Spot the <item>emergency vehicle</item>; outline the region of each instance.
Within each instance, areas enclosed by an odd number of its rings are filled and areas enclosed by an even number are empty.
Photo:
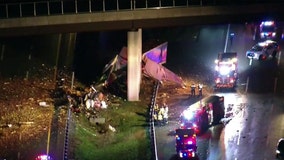
[[[35,160],[53,160],[49,155],[43,154],[42,155],[38,155]]]
[[[238,77],[238,64],[237,53],[235,52],[226,52],[224,53],[219,53],[217,58],[215,61],[216,66],[215,67],[215,87],[218,88],[233,88],[236,86],[236,82]]]
[[[224,108],[224,97],[222,96],[213,95],[208,97],[207,97],[191,105],[185,110],[181,113],[180,118],[180,129],[192,129],[196,132],[195,133],[199,135],[203,133],[208,130],[209,127],[213,125],[219,124],[221,119],[224,118],[225,113]]]
[[[176,129],[175,131],[176,149],[177,154],[179,158],[184,159],[191,159],[197,157],[196,151],[197,153],[196,136],[195,131],[192,129]]]
[[[276,38],[276,34],[277,30],[276,23],[273,21],[262,21],[260,25],[259,26],[259,30],[260,38],[263,39],[272,39]]]

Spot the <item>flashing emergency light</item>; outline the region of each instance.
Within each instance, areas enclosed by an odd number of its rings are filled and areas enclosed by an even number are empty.
[[[179,154],[180,158],[182,158],[188,155],[185,154],[187,153],[184,153],[180,152]]]
[[[190,140],[186,143],[188,144],[192,144],[194,143]]]
[[[179,152],[180,159],[181,158],[186,158],[191,157],[195,157],[195,152],[190,149],[185,152]]]
[[[265,21],[261,23],[261,25],[268,26],[274,25],[274,21]]]
[[[176,136],[176,140],[180,140],[180,138],[177,134]]]
[[[47,155],[41,155],[37,156],[36,160],[51,160],[51,157]]]

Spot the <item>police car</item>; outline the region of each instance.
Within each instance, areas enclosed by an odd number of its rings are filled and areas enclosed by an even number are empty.
[[[262,39],[272,39],[276,38],[276,34],[277,30],[276,23],[273,21],[265,21],[261,22],[261,23],[259,27],[260,37]]]
[[[267,40],[263,42],[260,42],[255,45],[249,50],[246,53],[246,57],[250,59],[263,60],[267,59],[269,57],[273,57],[274,59],[279,51],[279,46],[277,42],[271,40]]]

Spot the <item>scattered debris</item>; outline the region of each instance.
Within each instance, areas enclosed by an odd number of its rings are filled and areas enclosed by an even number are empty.
[[[46,107],[51,106],[49,105],[45,102],[39,102],[39,106]]]
[[[116,129],[110,125],[109,124],[109,128],[112,132],[116,132]]]

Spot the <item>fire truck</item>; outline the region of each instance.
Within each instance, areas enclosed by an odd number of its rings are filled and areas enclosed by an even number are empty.
[[[222,96],[213,95],[208,97],[207,97],[191,105],[185,110],[181,113],[180,118],[180,129],[192,129],[196,132],[195,133],[199,135],[207,131],[210,126],[214,125],[219,124],[221,119],[224,118],[225,113],[224,108],[224,97]]]
[[[219,53],[217,58],[215,61],[216,66],[215,67],[215,88],[232,88],[236,87],[236,82],[238,78],[238,64],[237,53],[235,52],[227,52],[223,53]]]
[[[197,151],[196,139],[196,135],[194,129],[176,129],[175,131],[176,149],[177,154],[179,158],[184,159],[192,159],[198,156],[197,155],[196,153]]]

